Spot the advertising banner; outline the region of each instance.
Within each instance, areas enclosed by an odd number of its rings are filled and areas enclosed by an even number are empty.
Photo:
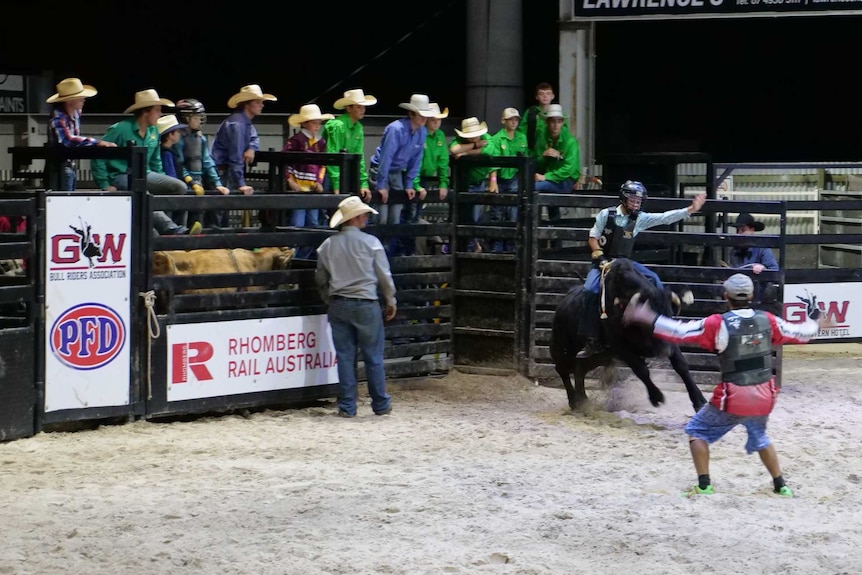
[[[50,196],[46,198],[46,212],[45,379],[45,412],[83,408],[129,405],[130,363],[129,340],[131,273],[131,222],[132,204],[130,196]]]
[[[815,308],[830,319],[834,325],[821,331],[817,337],[824,339],[855,338],[862,337],[862,301],[856,302],[862,292],[862,283],[817,283],[813,284],[785,284],[784,289],[784,319],[793,322],[803,321],[806,317],[810,317]]]
[[[767,16],[797,15],[802,16],[862,14],[862,0],[573,0],[575,20],[615,20],[638,19],[646,17],[671,19],[683,17],[698,18]]]
[[[319,315],[174,325],[167,325],[167,402],[237,394],[326,385],[338,382],[336,357],[327,316]]]

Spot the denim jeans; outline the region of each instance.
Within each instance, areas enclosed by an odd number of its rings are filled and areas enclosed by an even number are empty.
[[[61,183],[63,191],[75,191],[76,189],[77,176],[76,169],[67,165],[63,167],[63,170],[61,176]]]
[[[569,178],[559,182],[555,182],[547,180],[541,181],[535,183],[535,191],[542,193],[573,193],[574,180]],[[548,215],[549,221],[559,220],[561,216],[560,206],[547,206]]]
[[[589,272],[584,284],[584,290],[597,294],[600,290],[600,270],[596,267],[592,267]],[[662,282],[657,274],[642,264],[631,259],[633,267],[643,275],[650,279],[659,290],[663,291],[664,287]]]
[[[357,406],[357,386],[356,371],[357,347],[361,349],[367,380],[368,391],[372,401],[371,406],[374,413],[381,413],[390,407],[391,397],[387,394],[383,358],[385,338],[382,310],[379,301],[336,298],[332,298],[329,304],[328,315],[338,364],[337,368],[339,380],[338,393],[338,409],[352,416],[356,414]]]
[[[173,235],[185,233],[188,229],[178,224],[168,216],[166,212],[159,210],[152,212],[153,227],[157,235]],[[112,183],[118,190],[129,190],[131,187],[128,174],[117,175]],[[161,174],[155,174],[164,178],[169,178],[185,186],[181,181]],[[154,194],[156,193],[150,187],[150,179],[148,174],[147,181],[148,191]],[[156,185],[157,189],[161,189],[158,182],[163,181],[159,178],[154,178],[153,181]]]

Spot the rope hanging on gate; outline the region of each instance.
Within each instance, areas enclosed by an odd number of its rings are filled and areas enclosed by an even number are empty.
[[[152,400],[152,392],[151,375],[152,371],[151,360],[151,352],[152,340],[160,337],[160,327],[156,313],[154,308],[156,299],[155,291],[151,290],[146,292],[139,292],[139,296],[143,297],[147,316],[147,324],[149,337],[147,339],[147,362],[146,366],[147,374],[147,398]]]
[[[154,308],[156,297],[155,291],[151,290],[147,292],[139,292],[139,296],[144,297],[144,304],[147,310],[147,322],[149,335],[151,339],[158,339],[160,336],[160,326]]]

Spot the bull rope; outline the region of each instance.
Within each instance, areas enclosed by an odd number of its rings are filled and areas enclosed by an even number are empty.
[[[601,275],[600,279],[601,285],[600,302],[601,314],[600,318],[604,320],[608,318],[606,311],[605,297],[605,277],[610,269],[610,262],[600,270]]]
[[[155,291],[151,290],[146,292],[139,292],[139,296],[143,298],[147,316],[147,324],[149,337],[147,339],[147,396],[148,400],[152,399],[151,368],[151,356],[152,340],[160,338],[160,327],[156,313],[154,308],[156,299]]]

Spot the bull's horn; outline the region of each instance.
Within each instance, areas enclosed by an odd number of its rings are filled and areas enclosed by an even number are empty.
[[[683,294],[682,300],[686,305],[690,305],[694,303],[694,299],[693,294],[691,290],[686,290]]]
[[[639,292],[638,292],[634,294],[634,295],[630,300],[630,305],[634,306],[638,304],[641,297],[641,293]]]
[[[681,305],[681,301],[679,297],[675,292],[671,292],[671,299],[673,306],[678,307]]]
[[[620,303],[619,297],[615,297],[614,300],[614,306],[618,306],[617,307],[621,304]]]

